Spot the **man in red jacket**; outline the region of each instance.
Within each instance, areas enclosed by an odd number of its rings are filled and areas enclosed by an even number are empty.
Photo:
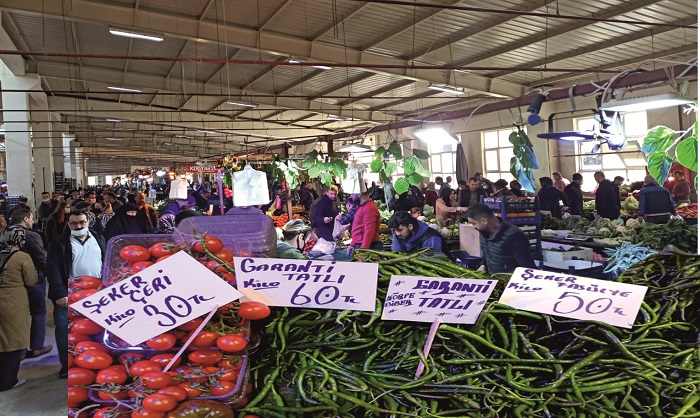
[[[360,248],[383,249],[383,245],[380,238],[379,231],[381,220],[379,212],[373,200],[369,198],[365,192],[361,196],[359,205],[356,211],[352,226],[351,232],[352,240],[347,251],[348,255],[352,255],[356,248]]]

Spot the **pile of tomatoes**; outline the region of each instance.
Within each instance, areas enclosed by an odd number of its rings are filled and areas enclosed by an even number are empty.
[[[208,323],[200,329],[204,317],[197,318],[150,339],[135,347],[106,332],[101,326],[69,308],[68,405],[72,416],[79,418],[111,418],[131,416],[137,418],[169,418],[205,415],[211,418],[233,418],[233,411],[246,405],[251,388],[247,381],[247,352],[251,320],[263,319],[270,314],[270,308],[259,302],[233,302],[219,309]],[[160,241],[150,246],[131,244],[119,248],[118,263],[110,262],[108,284],[114,284],[180,251],[186,251],[229,283],[234,283],[233,264],[234,253],[226,248],[218,238],[204,234],[201,239],[189,246]],[[79,277],[69,280],[69,303],[75,303],[99,291],[103,285],[102,280],[91,277]],[[182,355],[173,361],[178,351],[192,337],[192,341]],[[250,253],[242,252],[236,256],[250,256]]]

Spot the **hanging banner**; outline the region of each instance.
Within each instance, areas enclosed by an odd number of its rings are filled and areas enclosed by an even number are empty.
[[[217,173],[218,168],[212,164],[198,164],[195,163],[191,164],[183,164],[186,171],[191,173],[206,174],[212,174]]]

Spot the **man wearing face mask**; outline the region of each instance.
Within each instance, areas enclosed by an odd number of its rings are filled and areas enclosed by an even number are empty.
[[[49,217],[55,209],[58,202],[56,201],[52,201],[50,194],[46,191],[41,193],[41,202],[38,209],[38,213],[40,226],[43,231],[47,222]]]
[[[71,212],[68,218],[68,226],[70,231],[55,238],[49,246],[46,265],[49,288],[48,297],[54,302],[54,320],[56,328],[56,338],[59,355],[62,367],[59,373],[59,377],[67,379],[68,369],[67,357],[68,353],[68,278],[82,276],[101,278],[101,270],[106,246],[104,238],[96,232],[88,228],[88,219],[84,213]]]
[[[282,235],[280,240],[277,241],[278,258],[295,259],[307,259],[307,257],[303,254],[306,243],[312,239],[313,233],[312,227],[308,223],[298,219],[294,219],[283,226],[280,230]]]
[[[496,217],[490,208],[482,204],[472,204],[467,212],[468,222],[480,232],[480,241],[483,260],[482,265],[478,270],[491,273],[512,272],[518,267],[524,267],[535,268],[535,263],[530,251],[530,244],[528,239],[519,228]]]

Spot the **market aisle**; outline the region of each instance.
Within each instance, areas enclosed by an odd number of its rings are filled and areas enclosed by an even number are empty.
[[[27,379],[26,383],[20,387],[0,393],[0,416],[66,416],[67,406],[67,379],[58,379],[58,373],[60,369],[60,364],[55,342],[55,328],[53,322],[53,308],[52,303],[47,301],[47,327],[46,344],[53,344],[54,348],[49,354],[35,359],[26,359],[22,363],[19,375],[19,379]]]

